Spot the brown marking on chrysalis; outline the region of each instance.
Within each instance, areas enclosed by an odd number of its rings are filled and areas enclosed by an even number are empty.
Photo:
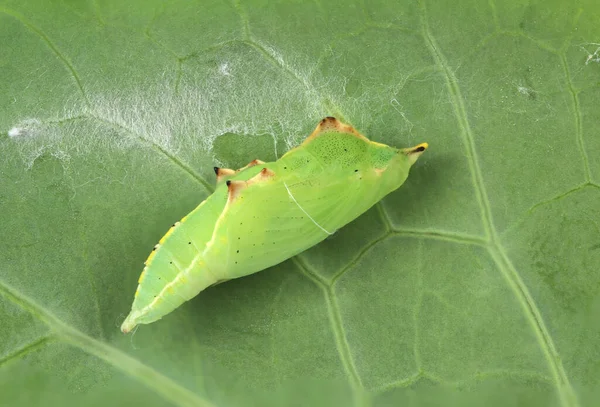
[[[259,165],[266,164],[262,160],[256,159],[252,161],[245,166],[237,170],[236,172],[240,172],[246,169],[254,166]]]
[[[313,132],[312,132],[302,144],[306,144],[323,134],[323,133],[330,132],[344,133],[353,135],[363,140],[368,141],[368,139],[357,131],[351,126],[343,123],[334,117],[328,116],[320,121]]]
[[[234,201],[247,186],[248,186],[246,181],[233,180],[228,180],[227,179],[226,184],[228,188],[228,203],[230,203]]]
[[[248,185],[254,184],[257,183],[264,182],[269,179],[270,179],[275,176],[275,173],[271,170],[270,169],[265,167],[257,174],[253,177],[251,178],[247,181]]]
[[[228,203],[233,202],[240,194],[244,189],[253,184],[263,182],[275,176],[275,173],[271,170],[265,167],[258,173],[247,181],[237,180],[227,180],[226,184],[228,188]]]
[[[275,175],[275,173],[271,170],[270,169],[265,167],[265,168],[262,169],[260,173],[262,177],[271,177]]]
[[[217,182],[219,182],[224,178],[228,176],[234,175],[236,173],[234,170],[225,168],[214,167],[215,172],[217,176]]]

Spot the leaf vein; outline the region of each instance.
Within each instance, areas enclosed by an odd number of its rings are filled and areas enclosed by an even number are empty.
[[[361,380],[356,367],[354,361],[346,335],[339,307],[335,293],[334,293],[331,288],[325,291],[325,295],[330,321],[332,325],[339,355],[346,372],[350,380],[350,383],[355,391],[363,387]]]
[[[546,327],[540,312],[535,302],[525,284],[517,271],[510,261],[503,248],[499,243],[494,246],[489,246],[488,250],[496,265],[511,287],[524,311],[525,316],[528,318],[548,363],[553,376],[555,385],[563,406],[577,407],[579,403],[562,364],[561,358]]]
[[[342,120],[345,120],[345,116],[337,106],[326,96],[321,96],[318,88],[315,87],[310,81],[303,77],[284,61],[267,48],[254,39],[250,40],[241,41],[241,42],[253,48],[262,55],[270,63],[277,68],[280,69],[290,77],[304,87],[309,96],[319,101],[319,103],[324,110],[330,112]]]
[[[98,358],[129,375],[174,404],[183,407],[214,407],[213,404],[148,366],[118,349],[91,337],[72,326],[62,321],[43,307],[0,280],[0,295],[29,312],[49,327],[64,341],[80,349],[85,352]]]
[[[55,338],[51,335],[47,335],[39,338],[33,341],[11,353],[1,358],[0,359],[0,366],[7,364],[14,360],[36,351],[44,347],[51,342]]]
[[[316,282],[323,290],[327,306],[329,319],[335,339],[338,354],[347,376],[350,384],[356,394],[362,387],[362,383],[353,359],[343,326],[342,319],[337,302],[337,298],[331,287],[327,285],[324,281],[316,280],[306,268],[304,264],[296,259],[297,255],[293,260],[303,274],[308,276],[312,280]]]
[[[498,268],[511,288],[529,320],[544,354],[554,378],[554,382],[562,405],[574,407],[579,405],[574,391],[570,383],[552,339],[546,327],[540,312],[533,298],[524,282],[508,258],[500,242],[492,220],[491,210],[476,152],[473,134],[469,124],[468,117],[457,79],[447,62],[429,29],[424,5],[421,1],[423,37],[434,59],[444,74],[451,101],[464,143],[467,150],[468,163],[472,178],[475,187],[477,200],[481,209],[482,221],[488,240],[488,250]]]
[[[333,286],[337,281],[341,277],[349,270],[357,264],[368,251],[369,251],[376,245],[387,238],[387,237],[391,235],[389,231],[378,237],[363,247],[358,253],[350,262],[331,278],[330,285]]]
[[[43,31],[25,18],[24,16],[17,12],[0,6],[0,12],[4,13],[14,18],[39,37],[46,45],[57,57],[70,73],[76,83],[76,85],[83,97],[85,103],[89,108],[91,105],[78,74],[73,65],[69,60],[58,48]]]
[[[214,191],[214,187],[200,175],[196,172],[180,159],[153,141],[142,136],[134,131],[123,125],[109,120],[102,117],[91,114],[81,116],[86,118],[96,120],[117,129],[127,132],[145,144],[149,145],[151,147],[156,151],[160,153],[170,160],[173,163],[184,171],[196,181],[202,185],[208,191],[212,193]]]
[[[486,241],[476,236],[443,231],[429,230],[405,229],[392,229],[392,234],[400,236],[413,237],[422,239],[426,239],[444,241],[449,241],[460,244],[483,246],[487,244]]]
[[[234,8],[240,19],[240,21],[242,25],[242,29],[243,35],[245,39],[249,39],[251,37],[250,33],[250,29],[249,20],[247,15],[241,4],[240,0],[234,0],[233,2]]]
[[[561,51],[560,55],[561,63],[566,77],[568,92],[570,94],[575,116],[575,128],[576,140],[583,162],[585,176],[587,182],[591,182],[592,177],[590,168],[588,154],[587,156],[585,145],[583,138],[582,119],[580,104],[578,95],[574,89],[570,72],[566,58],[565,53]]]

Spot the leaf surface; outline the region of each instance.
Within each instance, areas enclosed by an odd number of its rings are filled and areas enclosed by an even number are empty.
[[[524,405],[574,407],[593,405],[600,395],[600,134],[600,6],[594,1],[403,2],[302,2],[88,1],[4,1],[0,1],[0,323],[0,402],[13,406],[49,405],[250,406]],[[214,190],[213,165],[239,168],[256,158],[271,162],[307,137],[321,117],[338,116],[373,140],[403,148],[427,141],[431,147],[413,168],[407,182],[370,211],[317,246],[271,269],[210,288],[162,321],[140,328],[134,336],[123,336],[117,328],[129,310],[142,264],[159,237]]]

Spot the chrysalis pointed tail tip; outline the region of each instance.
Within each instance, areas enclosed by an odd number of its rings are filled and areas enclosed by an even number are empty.
[[[121,326],[121,331],[126,334],[132,331],[137,325],[136,321],[135,323],[130,313]]]

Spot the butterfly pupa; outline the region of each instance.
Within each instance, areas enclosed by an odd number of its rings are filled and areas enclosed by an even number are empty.
[[[332,117],[327,117],[321,121],[305,141],[274,162],[253,161],[239,170],[215,168],[217,183],[215,191],[180,221],[175,223],[160,240],[148,257],[139,279],[131,311],[121,326],[122,332],[127,333],[140,324],[147,324],[159,320],[208,287],[224,281],[249,275],[277,264],[319,243],[335,231],[355,219],[405,182],[411,167],[428,146],[426,142],[411,148],[399,149],[369,140],[353,128]]]

